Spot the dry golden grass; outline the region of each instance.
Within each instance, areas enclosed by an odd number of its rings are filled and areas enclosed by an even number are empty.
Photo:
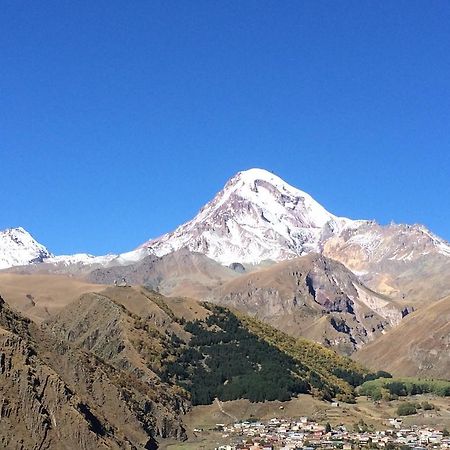
[[[63,308],[81,295],[88,292],[98,292],[106,288],[104,285],[93,284],[65,275],[43,274],[28,274],[0,273],[0,294],[9,305],[20,312],[25,316],[38,323],[49,318],[58,312]]]

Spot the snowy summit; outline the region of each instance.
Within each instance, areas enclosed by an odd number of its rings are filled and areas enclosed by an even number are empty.
[[[258,263],[264,260],[283,260],[314,251],[321,252],[321,241],[345,228],[355,228],[361,222],[335,216],[325,209],[308,194],[290,185],[274,174],[262,169],[251,169],[236,174],[215,197],[212,201],[205,205],[194,219],[179,227],[173,232],[142,245],[152,250],[156,255],[161,256],[184,247],[190,250],[202,253],[223,264],[230,264],[234,262]]]

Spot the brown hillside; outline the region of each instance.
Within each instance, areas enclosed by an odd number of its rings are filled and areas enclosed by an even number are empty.
[[[306,256],[282,262],[266,268],[243,275],[215,289],[206,299],[225,306],[236,308],[270,324],[294,336],[303,336],[334,348],[341,353],[349,354],[361,347],[390,327],[399,323],[402,318],[401,308],[387,297],[378,294],[365,287],[356,276],[340,263],[316,254],[311,254]]]
[[[368,366],[386,370],[398,376],[413,376],[445,378],[450,379],[450,296],[436,302],[425,308],[418,310],[403,320],[401,324],[354,354],[355,358]]]
[[[212,288],[238,276],[235,271],[222,265],[200,253],[192,252],[185,249],[181,249],[162,257],[149,256],[138,262],[125,266],[116,266],[96,269],[87,275],[86,279],[90,282],[113,285],[114,281],[125,278],[128,283],[134,285],[144,285],[152,289],[157,290],[166,295],[174,296],[181,295],[196,298],[200,298],[210,292]]]
[[[48,330],[34,324],[11,310],[0,297],[0,448],[53,449],[76,449],[90,450],[106,448],[117,449],[152,449],[157,447],[157,439],[161,437],[184,438],[184,431],[179,414],[186,411],[188,403],[176,393],[170,393],[169,386],[159,383],[142,383],[131,371],[114,367],[92,353],[84,351],[66,342]]]

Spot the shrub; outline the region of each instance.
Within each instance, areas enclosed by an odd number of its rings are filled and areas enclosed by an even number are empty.
[[[424,401],[423,403],[422,401],[421,407],[425,410],[431,410],[435,409],[434,405],[426,401]]]
[[[400,416],[405,416],[409,415],[416,414],[417,411],[415,406],[414,404],[409,402],[405,402],[405,403],[400,404],[397,409],[397,414]]]

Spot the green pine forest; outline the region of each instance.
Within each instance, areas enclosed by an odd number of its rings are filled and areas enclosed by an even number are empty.
[[[167,358],[161,373],[163,381],[176,384],[190,393],[193,405],[208,404],[212,403],[216,397],[223,401],[245,398],[253,402],[272,400],[286,401],[300,393],[308,393],[326,400],[336,399],[350,402],[354,401],[355,388],[366,381],[390,375],[384,372],[372,373],[350,359],[339,355],[333,351],[305,339],[295,339],[255,319],[247,317],[215,305],[203,303],[210,313],[205,319],[183,323],[184,329],[191,336],[190,341],[186,343],[173,334],[171,338],[172,355]]]

